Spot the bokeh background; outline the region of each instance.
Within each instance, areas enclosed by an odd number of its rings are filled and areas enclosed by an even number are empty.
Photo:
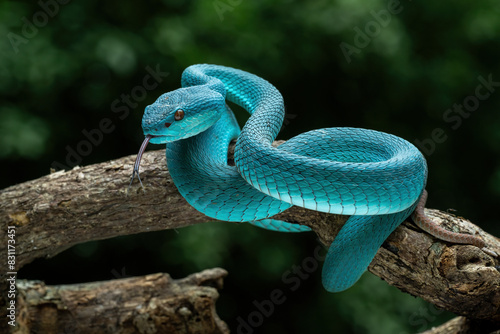
[[[272,0],[146,1],[42,1],[42,5],[34,1],[0,1],[0,154],[2,169],[1,188],[46,175],[56,162],[73,168],[66,160],[68,149],[75,149],[85,137],[82,131],[96,129],[103,118],[110,118],[115,129],[77,163],[83,166],[136,153],[143,138],[140,125],[143,109],[164,92],[179,88],[181,70],[193,63],[216,63],[246,70],[270,80],[284,95],[288,117],[279,138],[285,139],[314,128],[341,126],[370,128],[394,134],[415,143],[421,142],[429,165],[429,207],[444,209],[452,208],[493,234],[500,235],[496,209],[500,200],[500,47],[500,3],[493,0],[445,0],[437,2],[366,0],[308,1]],[[311,255],[318,244],[313,234],[289,235],[266,231],[243,224],[209,223],[173,231],[155,232],[78,245],[49,260],[38,260],[21,270],[19,277],[44,280],[49,284],[76,283],[168,271],[175,279],[215,265],[230,271],[217,306],[219,314],[237,334],[240,318],[246,320],[257,309],[253,302],[268,299],[274,288],[284,290],[286,298],[253,332],[264,333],[415,333],[439,324],[453,316],[385,284],[382,280],[367,273],[351,290],[336,294],[327,293],[321,286],[319,268],[311,273],[294,292],[281,277]],[[148,67],[168,73],[156,87],[138,96]],[[134,92],[127,113],[115,112],[117,106],[124,106],[123,96]],[[491,83],[489,89],[479,88],[482,100],[475,97],[482,77]],[[466,103],[470,110],[461,114],[447,109]],[[434,149],[430,143],[433,133],[439,133]],[[239,119],[244,123],[245,113],[237,109]]]

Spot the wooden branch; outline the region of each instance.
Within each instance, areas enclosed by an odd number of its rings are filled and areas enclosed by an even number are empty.
[[[498,324],[481,321],[474,320],[463,317],[456,317],[451,320],[440,326],[427,331],[420,333],[423,334],[500,334],[500,330],[498,330]]]
[[[436,239],[417,228],[413,223],[404,222],[388,239],[379,250],[376,257],[369,267],[369,271],[385,280],[390,284],[411,295],[420,297],[439,307],[469,318],[479,320],[486,320],[500,324],[500,273],[498,269],[498,259],[487,254],[475,246],[450,244]],[[440,211],[426,209],[426,214],[430,216],[436,221],[450,229],[471,233],[477,232],[486,242],[489,248],[499,254],[499,240],[483,231],[465,219]]]
[[[211,220],[195,210],[181,197],[171,179],[165,164],[165,150],[147,152],[144,156],[141,167],[141,177],[146,188],[142,190],[136,180],[127,196],[127,190],[135,156],[130,156],[112,161],[74,169],[67,172],[57,172],[35,180],[16,185],[0,191],[0,220],[2,228],[0,233],[4,234],[8,225],[18,226],[16,235],[18,268],[38,257],[50,257],[77,243],[148,231],[177,228]],[[440,307],[473,319],[486,319],[500,323],[500,274],[496,268],[498,261],[475,247],[467,245],[454,245],[436,240],[407,221],[393,233],[380,250],[369,268],[371,272],[402,290],[431,302]],[[347,217],[326,214],[297,207],[293,207],[274,218],[311,227],[325,246],[329,245]],[[444,222],[449,227],[463,231],[476,232],[487,241],[488,248],[500,254],[500,244],[498,239],[489,235],[471,223],[448,213],[430,210],[429,214]],[[228,161],[232,158],[231,150]]]
[[[141,165],[141,177],[145,186],[144,191],[136,180],[127,192],[135,156],[130,156],[115,160],[83,167],[77,167],[67,172],[59,171],[40,178],[0,190],[0,236],[4,236],[9,225],[16,225],[16,248],[18,269],[37,258],[44,257],[51,257],[76,244],[94,240],[98,240],[150,231],[178,228],[214,220],[200,213],[190,206],[178,192],[167,170],[165,160],[165,150],[145,152]],[[279,216],[284,219],[306,224],[321,224],[320,232],[324,240],[331,240],[336,227],[328,225],[330,221],[345,221],[345,217],[326,214],[295,207]]]
[[[223,279],[227,274],[225,270],[217,268],[193,274],[183,279],[174,280],[167,274],[162,273],[109,281],[69,285],[49,286],[39,281],[18,280],[18,294],[19,311],[17,333],[87,333],[91,334],[110,333],[209,333],[218,334],[229,333],[228,327],[215,313],[215,303],[218,297],[217,289],[222,289]]]

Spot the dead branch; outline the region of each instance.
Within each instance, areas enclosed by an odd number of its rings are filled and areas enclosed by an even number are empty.
[[[420,333],[423,334],[500,334],[500,330],[498,330],[498,325],[495,323],[491,323],[483,321],[479,321],[465,318],[466,317],[457,317],[453,319],[440,326],[427,331]]]
[[[218,297],[217,290],[222,288],[223,278],[228,274],[224,269],[216,268],[193,274],[183,279],[175,280],[168,275],[161,273],[110,281],[54,286],[47,286],[43,282],[18,280],[19,293],[18,297],[19,307],[18,325],[15,333],[63,333],[67,334],[80,333],[115,333],[119,334],[134,333],[205,333],[222,334],[229,333],[227,326],[218,316],[215,311],[215,303]]]
[[[127,195],[127,189],[135,156],[130,156],[107,162],[53,173],[41,178],[10,187],[0,191],[0,220],[2,227],[0,234],[4,234],[10,224],[16,226],[17,269],[37,258],[52,256],[78,243],[149,231],[177,228],[205,222],[211,220],[191,207],[176,190],[166,167],[164,150],[147,152],[142,159],[141,176],[146,188],[144,192],[136,183]],[[379,251],[369,268],[371,272],[403,291],[422,298],[440,307],[471,319],[500,322],[500,273],[496,270],[499,261],[473,246],[449,244],[432,238],[409,222],[404,222],[391,236]],[[325,246],[329,245],[347,217],[326,214],[297,207],[293,207],[274,218],[310,226]],[[471,223],[454,215],[429,209],[428,213],[450,228],[478,234],[487,241],[488,248],[500,254],[500,242]],[[232,159],[232,153],[230,149],[228,161]]]

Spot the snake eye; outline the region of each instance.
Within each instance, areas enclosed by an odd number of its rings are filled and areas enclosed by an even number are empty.
[[[179,121],[183,119],[184,117],[184,111],[181,109],[180,109],[176,111],[174,115],[174,119],[177,121]]]

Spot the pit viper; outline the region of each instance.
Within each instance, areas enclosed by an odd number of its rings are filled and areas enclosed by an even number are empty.
[[[407,141],[396,136],[373,130],[345,127],[319,129],[303,133],[274,148],[272,144],[282,126],[285,115],[284,102],[280,92],[266,80],[242,70],[216,65],[200,64],[187,67],[182,74],[182,88],[161,95],[153,104],[146,107],[142,122],[143,131],[146,137],[138,154],[132,177],[138,176],[141,157],[148,143],[165,144],[168,170],[179,192],[194,208],[212,218],[234,222],[247,222],[267,229],[284,232],[310,231],[309,227],[276,220],[273,216],[293,206],[298,206],[323,212],[350,216],[330,246],[323,266],[322,281],[325,288],[332,292],[342,291],[353,285],[364,272],[387,237],[417,208],[414,219],[422,227],[455,240],[464,235],[429,226],[433,224],[423,213],[426,197],[425,188],[427,176],[426,160],[417,148]],[[251,115],[241,130],[226,100],[239,105]],[[233,165],[228,163],[228,145],[236,139]],[[458,242],[483,241],[475,236]]]

